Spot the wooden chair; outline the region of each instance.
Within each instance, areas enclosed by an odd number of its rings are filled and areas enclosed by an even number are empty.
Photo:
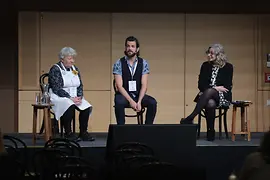
[[[215,116],[215,118],[219,118],[219,139],[222,139],[222,115],[223,117],[223,122],[226,138],[227,139],[229,139],[227,124],[227,112],[229,108],[230,107],[223,106],[215,109],[218,110],[218,115]],[[200,136],[201,122],[201,118],[204,117],[204,118],[206,117],[205,114],[205,110],[202,110],[198,116],[198,132],[197,137],[199,140]]]
[[[136,117],[137,119],[137,123],[139,124],[143,124],[143,118],[145,110],[146,107],[142,107],[141,111],[140,112],[136,112],[136,114],[125,114],[125,117]],[[115,80],[113,80],[114,93],[115,92],[117,92],[118,91],[115,83]],[[125,108],[131,109],[130,105],[127,105]]]
[[[54,134],[59,132],[58,127],[57,128],[58,123],[55,117],[55,115],[51,108],[50,109],[50,114],[54,115],[53,116],[52,121],[51,125],[52,123],[52,132],[54,132]],[[45,73],[41,75],[39,81],[40,79],[40,87],[43,94],[43,84],[46,84],[45,79],[47,79],[47,84],[48,82],[48,76],[49,74],[47,73]],[[73,124],[72,123],[73,127],[73,131],[74,133],[76,132],[76,128],[75,125],[76,127],[75,123],[76,125],[75,118],[75,112],[73,115],[73,122],[72,120]],[[63,136],[63,129],[64,129],[62,121],[60,119],[60,135]],[[42,134],[44,130],[44,118],[42,124],[39,134]]]

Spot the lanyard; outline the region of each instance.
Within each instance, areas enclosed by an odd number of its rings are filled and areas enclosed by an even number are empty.
[[[136,71],[137,66],[138,62],[139,61],[135,62],[133,63],[135,63],[133,71],[132,72],[132,68],[129,64],[129,68],[132,78],[133,81],[133,77]]]

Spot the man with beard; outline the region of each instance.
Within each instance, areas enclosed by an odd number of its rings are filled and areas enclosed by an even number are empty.
[[[149,71],[149,66],[147,61],[139,56],[140,45],[139,44],[138,39],[132,36],[128,36],[125,41],[125,56],[117,60],[113,67],[113,71],[115,83],[114,85],[116,89],[114,103],[115,101],[115,114],[118,126],[125,124],[125,107],[131,107],[134,111],[139,112],[142,110],[142,106],[147,108],[145,124],[153,124],[157,109],[157,104],[156,100],[152,97],[146,94]]]

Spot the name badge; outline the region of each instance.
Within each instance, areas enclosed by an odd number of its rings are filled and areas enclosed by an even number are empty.
[[[130,92],[135,91],[136,91],[136,81],[129,81],[129,90]]]

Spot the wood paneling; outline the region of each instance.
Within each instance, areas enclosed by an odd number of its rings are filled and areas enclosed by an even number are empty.
[[[149,84],[147,93],[155,98],[158,103],[158,110],[156,116],[155,123],[162,123],[167,124],[174,123],[178,123],[181,116],[183,116],[184,108],[183,104],[184,96],[184,86],[183,88],[184,80],[184,15],[180,14],[120,14],[112,14],[112,65],[115,61],[123,56],[125,39],[130,35],[137,37],[140,43],[140,49],[141,57],[148,61],[150,68]],[[113,123],[115,123],[114,109],[112,108]],[[136,123],[136,119],[133,121],[126,121],[130,123]]]
[[[193,111],[195,104],[193,101],[195,96],[199,91],[197,87],[198,85],[198,76],[201,64],[206,60],[205,52],[211,43],[219,43],[223,45],[229,61],[234,65],[233,92],[233,100],[248,100],[255,101],[256,89],[255,85],[256,83],[256,76],[254,47],[254,29],[255,19],[253,16],[243,15],[214,15],[188,14],[186,20],[186,74],[185,86],[186,98],[186,110],[185,112],[186,116]],[[254,131],[255,125],[255,106],[252,106],[249,113],[249,117],[253,120],[251,126]],[[231,110],[228,111],[228,122],[229,128],[231,123]],[[206,127],[204,122],[202,130]],[[219,125],[216,122],[216,127]]]
[[[39,86],[38,87],[39,81],[39,71],[40,57],[39,59],[40,54],[39,50],[40,46],[39,45],[40,41],[39,32],[40,28],[39,27],[39,13],[35,12],[20,12],[19,15],[19,33],[19,70],[19,89],[28,90],[38,90]]]
[[[270,106],[267,106],[267,100],[270,99],[270,91],[259,91],[258,94],[257,99],[258,97],[258,104],[257,108],[258,114],[258,127],[257,131],[260,132],[266,131],[270,130]]]
[[[17,128],[14,128],[14,121],[16,116],[17,104],[14,104],[15,100],[15,96],[16,90],[12,89],[0,89],[0,94],[2,94],[2,99],[1,97],[2,102],[0,105],[1,113],[1,117],[0,126],[3,133],[12,133]]]
[[[20,133],[32,133],[33,117],[33,108],[31,104],[35,103],[35,94],[39,91],[20,91],[19,94],[19,110],[18,114],[19,114],[18,124],[19,128],[18,129]],[[37,127],[37,132],[39,132],[43,118],[43,112],[42,110],[38,110],[38,115],[37,120],[38,118]]]
[[[234,66],[233,95],[233,100],[250,100],[254,103],[249,110],[252,131],[267,131],[270,125],[269,118],[269,109],[266,105],[270,88],[269,84],[264,84],[264,72],[270,72],[266,65],[266,54],[270,52],[270,40],[268,36],[269,27],[268,23],[270,15],[242,15],[170,14],[94,13],[59,13],[47,12],[42,14],[41,22],[39,27],[39,14],[35,12],[22,12],[19,17],[19,85],[20,89],[19,96],[19,126],[20,132],[27,132],[32,131],[32,109],[31,104],[34,100],[34,90],[38,90],[38,78],[41,73],[47,72],[52,65],[58,61],[58,52],[65,46],[70,46],[76,49],[78,53],[76,63],[81,71],[84,84],[85,96],[93,106],[93,114],[90,118],[89,125],[89,130],[93,132],[107,132],[109,123],[115,123],[115,118],[113,106],[114,94],[112,86],[112,66],[115,61],[123,56],[125,37],[132,35],[139,39],[141,46],[141,55],[149,62],[150,70],[148,94],[156,98],[158,107],[155,123],[162,124],[178,124],[181,117],[187,116],[195,106],[193,99],[198,92],[197,83],[200,66],[205,59],[205,51],[211,43],[222,43],[230,61]],[[12,118],[14,109],[7,109],[8,119]],[[231,109],[228,113],[228,126],[230,132],[231,122]],[[237,127],[240,128],[240,116],[237,115]],[[127,123],[137,123],[135,119],[127,119]],[[204,120],[202,126],[202,131],[206,130]],[[12,91],[2,92],[13,96]],[[77,132],[79,127],[77,122]]]
[[[270,90],[270,83],[265,83],[265,73],[270,73],[270,68],[267,68],[267,54],[270,53],[270,35],[269,37],[270,26],[269,22],[270,16],[268,15],[262,15],[258,17],[258,90]]]
[[[75,62],[79,69],[80,69],[83,80],[85,90],[110,90],[110,77],[111,70],[110,65],[110,38],[111,34],[110,23],[110,14],[96,13],[53,13],[47,12],[42,14],[41,29],[41,72],[48,72],[52,65],[58,62],[58,54],[62,48],[68,46],[73,48],[77,51],[78,55]]]
[[[93,110],[91,115],[89,118],[89,124],[88,128],[89,132],[107,132],[111,117],[110,116],[111,105],[110,103],[111,95],[110,91],[85,91],[84,94],[85,97],[88,101],[93,106]],[[77,110],[76,115],[76,131],[79,132],[79,114]]]

